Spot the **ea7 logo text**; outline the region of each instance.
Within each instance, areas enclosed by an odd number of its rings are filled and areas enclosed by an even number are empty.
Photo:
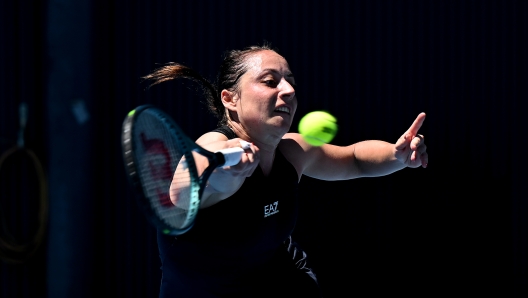
[[[275,202],[271,204],[267,205],[264,206],[264,217],[266,217],[270,216],[279,212],[278,207],[278,201]]]

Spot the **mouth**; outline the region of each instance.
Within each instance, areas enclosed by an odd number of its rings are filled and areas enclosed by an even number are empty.
[[[277,108],[273,111],[276,112],[281,113],[285,113],[289,115],[290,115],[290,108],[285,106],[282,106]]]

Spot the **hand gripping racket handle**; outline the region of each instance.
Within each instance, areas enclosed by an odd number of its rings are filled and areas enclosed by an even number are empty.
[[[242,140],[240,142],[242,146],[242,148],[238,147],[223,149],[216,152],[218,152],[223,154],[224,156],[225,162],[222,166],[232,166],[237,164],[240,162],[242,154],[246,151],[243,150],[251,148],[250,147],[250,143]]]

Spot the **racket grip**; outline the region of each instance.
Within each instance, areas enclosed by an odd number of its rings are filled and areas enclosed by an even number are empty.
[[[243,140],[241,140],[239,141],[243,149],[249,149],[251,145],[251,143]]]
[[[242,154],[245,152],[243,148],[238,147],[234,147],[236,148],[230,148],[224,149],[217,151],[223,154],[225,159],[225,163],[221,166],[232,166],[237,164],[240,162]]]
[[[243,140],[240,140],[240,145],[241,143],[242,148],[238,147],[223,149],[216,152],[221,152],[224,156],[225,162],[222,166],[232,166],[237,164],[240,162],[242,154],[246,151],[243,150],[251,148],[250,147],[251,143],[248,142]]]

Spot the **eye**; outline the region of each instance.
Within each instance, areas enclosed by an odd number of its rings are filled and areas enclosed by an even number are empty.
[[[277,82],[273,79],[268,79],[263,81],[264,83],[265,84],[270,87],[275,87],[277,86]]]

